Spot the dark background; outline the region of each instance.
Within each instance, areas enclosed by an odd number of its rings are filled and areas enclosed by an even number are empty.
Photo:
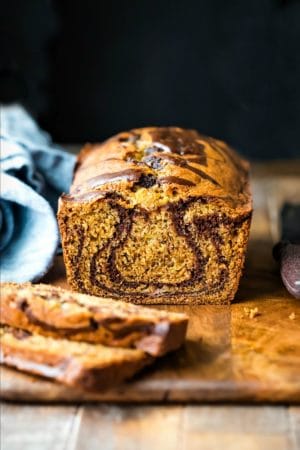
[[[11,0],[1,2],[0,100],[4,101],[21,100],[38,119],[41,125],[50,132],[56,141],[69,142],[99,141],[121,130],[148,125],[176,125],[196,128],[202,132],[228,141],[245,155],[258,159],[300,156],[299,138],[300,118],[300,6],[299,0],[169,0],[106,0],[55,0]]]

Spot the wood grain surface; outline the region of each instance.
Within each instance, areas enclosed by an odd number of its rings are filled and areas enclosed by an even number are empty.
[[[2,413],[1,450],[151,450],[155,449],[168,450],[300,450],[300,408],[280,406],[186,405],[155,406],[151,405],[119,405],[51,406],[41,405],[23,406],[4,403]]]
[[[166,309],[185,312],[191,317],[186,344],[182,349],[159,360],[133,380],[109,392],[88,394],[39,378],[23,374],[7,368],[1,370],[1,394],[5,400],[60,402],[80,402],[84,401],[107,402],[214,402],[218,401],[278,402],[300,403],[300,302],[290,296],[283,287],[271,252],[274,241],[279,237],[278,212],[283,201],[300,201],[300,172],[298,163],[291,172],[285,171],[280,175],[258,165],[253,176],[254,205],[255,209],[245,270],[235,302],[229,307],[214,306],[171,306]],[[60,256],[45,281],[66,287],[62,258]],[[272,438],[272,432],[261,448],[285,448],[285,437],[278,441],[280,430],[276,427],[274,431],[276,438]],[[190,435],[201,433],[198,428],[205,419],[203,415],[195,415],[193,420],[187,419]],[[86,409],[84,420],[87,433],[94,414],[101,415],[103,410],[96,410]],[[213,430],[206,432],[203,448],[208,448],[213,439]],[[290,419],[292,423],[299,424],[299,412]],[[169,420],[181,420],[179,411]],[[225,443],[234,437],[226,431]],[[194,448],[192,443],[186,443],[185,448]],[[299,441],[299,432],[295,432],[294,439]],[[83,442],[74,448],[85,448]],[[251,310],[256,313],[255,317],[251,317]],[[152,418],[159,423],[160,417]],[[120,426],[117,433],[123,433]],[[189,415],[187,408],[184,414]]]

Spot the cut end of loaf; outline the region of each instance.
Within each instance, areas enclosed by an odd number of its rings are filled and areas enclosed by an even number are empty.
[[[144,304],[227,304],[232,300],[237,289],[244,261],[244,256],[248,238],[252,210],[245,211],[227,208],[220,204],[220,200],[201,197],[172,203],[150,210],[143,209],[140,205],[132,207],[123,199],[104,195],[79,201],[61,200],[58,218],[61,232],[68,280],[74,290],[100,296],[106,296]]]

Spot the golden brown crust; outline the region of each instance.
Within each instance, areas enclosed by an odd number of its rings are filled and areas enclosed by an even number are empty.
[[[181,346],[185,338],[188,319],[186,315],[156,310],[109,299],[78,294],[53,286],[40,284],[36,285],[26,284],[21,285],[1,283],[0,323],[46,336],[93,343],[100,343],[111,347],[138,348],[154,356],[160,356]]]
[[[235,294],[243,266],[251,218],[252,207],[248,175],[248,164],[223,142],[204,136],[193,130],[185,130],[173,127],[167,128],[150,127],[119,134],[102,144],[85,146],[78,159],[78,166],[70,194],[61,198],[58,216],[69,284],[76,290],[97,295],[114,297],[137,303],[203,303],[222,304],[229,303]]]
[[[97,192],[100,197],[108,192],[117,192],[128,200],[133,205],[137,204],[150,209],[169,202],[185,200],[191,197],[209,196],[221,199],[230,206],[251,210],[251,198],[248,187],[248,163],[240,158],[232,149],[223,142],[201,134],[194,130],[187,130],[176,127],[161,128],[153,127],[148,127],[120,133],[101,144],[89,145],[84,147],[78,157],[77,167],[69,199],[81,201],[90,194]]]
[[[0,328],[0,339],[1,347],[0,362],[26,372],[32,373],[50,378],[71,386],[91,390],[98,390],[107,389],[114,386],[131,377],[142,368],[151,362],[152,358],[140,350],[117,348],[113,349],[97,344],[80,343],[61,339],[55,339],[39,335],[34,335],[26,331],[4,326]]]

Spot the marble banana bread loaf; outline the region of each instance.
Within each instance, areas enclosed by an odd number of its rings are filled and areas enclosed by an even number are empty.
[[[29,283],[23,284],[1,283],[0,288],[1,292],[0,313],[0,323],[44,336],[105,345],[111,347],[138,348],[154,356],[160,356],[170,351],[178,349],[183,343],[185,338],[188,320],[186,315],[148,308],[106,298],[101,298],[73,292],[49,285],[41,284],[33,285]]]
[[[101,144],[87,145],[80,152],[70,192],[60,198],[58,217],[68,281],[73,289],[85,293],[122,299],[136,303],[185,304],[227,304],[234,298],[243,267],[251,220],[252,206],[248,174],[248,164],[223,142],[200,134],[196,131],[172,127],[163,128],[149,127],[120,133]]]
[[[6,326],[0,326],[0,363],[13,367],[19,370],[43,376],[63,383],[67,385],[88,390],[102,390],[110,388],[131,377],[148,364],[154,359],[139,349],[117,348],[112,348],[98,344],[93,344],[81,342],[74,342],[64,339],[57,339]]]

